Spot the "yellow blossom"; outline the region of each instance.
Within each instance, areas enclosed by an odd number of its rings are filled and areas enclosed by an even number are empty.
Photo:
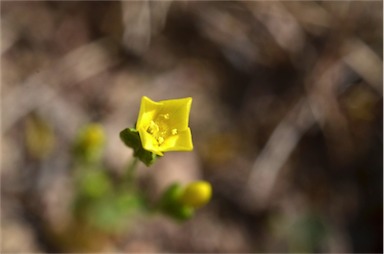
[[[212,189],[211,184],[205,181],[196,181],[186,186],[186,187],[182,194],[180,199],[183,204],[196,208],[198,208],[208,203],[211,198],[212,193]]]
[[[174,151],[191,151],[193,148],[191,132],[188,126],[190,109],[191,108],[192,98],[188,97],[189,98],[166,100],[155,102],[144,96],[142,98],[141,105],[136,128],[139,133],[143,148],[160,156],[163,156],[163,152]]]

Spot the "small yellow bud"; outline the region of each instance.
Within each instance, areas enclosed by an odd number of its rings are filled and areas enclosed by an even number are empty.
[[[82,142],[85,147],[89,148],[98,147],[103,145],[105,141],[105,136],[103,128],[101,125],[94,123],[85,127],[82,134]]]
[[[74,150],[76,154],[80,158],[84,159],[87,161],[95,161],[101,158],[105,142],[105,135],[103,127],[99,124],[95,123],[91,123],[83,127],[79,132],[75,142]]]
[[[212,189],[211,184],[205,181],[197,181],[187,185],[182,194],[180,200],[184,205],[187,205],[192,207],[197,208],[201,207],[208,203],[211,198],[212,193]]]

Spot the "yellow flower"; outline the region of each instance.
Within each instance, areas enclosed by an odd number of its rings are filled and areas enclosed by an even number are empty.
[[[190,129],[188,126],[189,116],[192,100],[190,97],[186,98],[160,101],[159,102],[155,102],[144,96],[142,98],[140,110],[136,128],[139,133],[143,148],[160,156],[163,156],[163,152],[174,151],[191,151],[193,148],[191,133]]]
[[[186,187],[181,196],[180,201],[185,205],[192,206],[190,207],[198,208],[208,203],[211,198],[212,193],[212,189],[211,184],[205,181],[196,181],[186,186]]]

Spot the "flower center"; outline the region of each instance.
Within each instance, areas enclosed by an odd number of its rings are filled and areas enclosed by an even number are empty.
[[[171,135],[177,135],[178,131],[176,128],[170,129],[169,122],[170,117],[168,113],[166,114],[160,114],[153,120],[151,120],[149,126],[148,126],[146,131],[154,137],[158,143],[159,146],[164,143],[165,139],[169,137]]]

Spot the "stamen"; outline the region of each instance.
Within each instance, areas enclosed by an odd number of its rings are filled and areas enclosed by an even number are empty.
[[[167,120],[169,119],[169,114],[167,113],[165,114],[160,114],[159,116]]]
[[[150,134],[154,134],[154,133],[159,131],[159,126],[153,121],[151,121],[149,127],[147,128],[147,132]]]
[[[178,131],[177,129],[172,129],[171,132],[172,135],[177,135]]]

